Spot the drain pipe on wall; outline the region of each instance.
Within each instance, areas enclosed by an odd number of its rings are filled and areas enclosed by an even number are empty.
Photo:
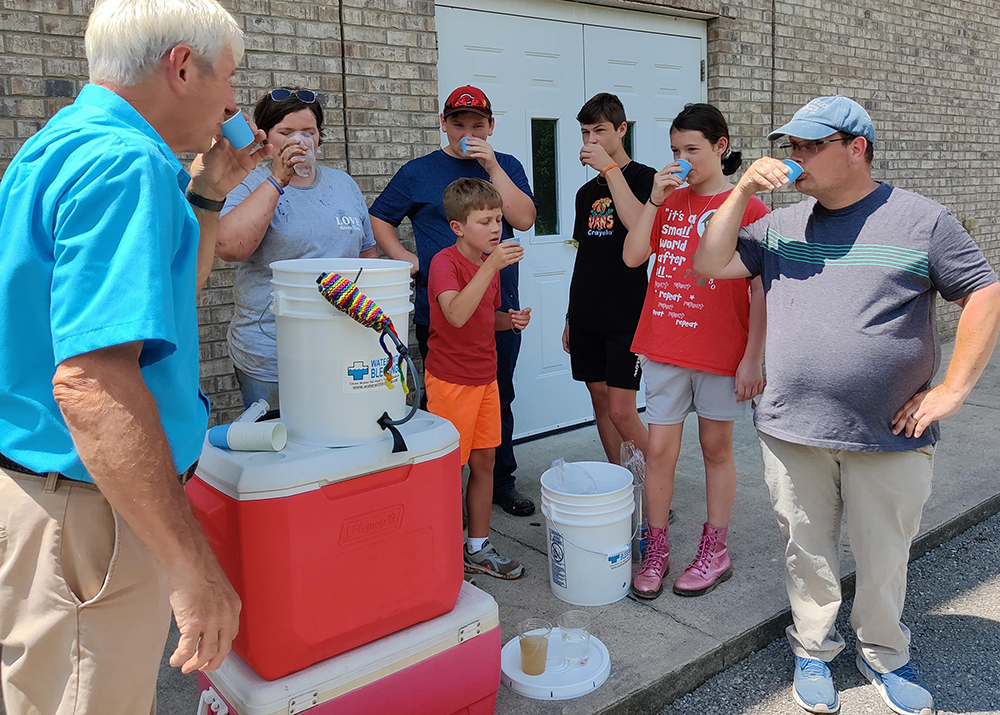
[[[344,151],[346,166],[346,174],[353,176],[349,149],[348,126],[347,94],[346,87],[346,64],[345,41],[344,23],[343,0],[339,0],[338,5],[338,10],[340,30],[341,70],[342,85],[341,89]],[[772,39],[773,37],[773,16],[772,18]]]

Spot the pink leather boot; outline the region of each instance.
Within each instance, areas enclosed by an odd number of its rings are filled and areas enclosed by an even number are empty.
[[[673,588],[674,593],[683,596],[699,596],[711,592],[718,584],[727,580],[732,576],[732,568],[726,543],[727,528],[715,527],[706,522],[703,527],[703,533],[695,558],[676,582]]]
[[[650,527],[646,552],[640,570],[633,578],[632,593],[639,598],[648,599],[653,599],[659,596],[662,591],[662,580],[669,572],[668,558],[669,554],[669,548],[667,528],[661,529]]]

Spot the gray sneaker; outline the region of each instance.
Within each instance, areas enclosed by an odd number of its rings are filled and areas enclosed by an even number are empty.
[[[465,572],[474,573],[481,572],[499,578],[511,580],[521,577],[524,572],[523,566],[517,561],[500,555],[488,540],[484,544],[482,549],[472,554],[463,546]]]

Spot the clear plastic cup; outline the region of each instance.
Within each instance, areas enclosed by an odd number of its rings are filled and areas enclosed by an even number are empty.
[[[590,630],[592,619],[588,612],[580,610],[571,610],[564,613],[559,617],[558,622],[562,637],[564,655],[569,666],[576,667],[585,666],[589,659],[590,649]]]
[[[522,670],[526,675],[535,676],[543,674],[545,670],[549,636],[552,630],[552,625],[543,619],[537,618],[528,618],[520,623],[518,629]]]
[[[314,176],[316,172],[315,142],[311,134],[304,132],[296,132],[289,135],[287,141],[297,140],[306,150],[305,161],[295,164],[293,168],[296,174],[304,178],[308,178]]]

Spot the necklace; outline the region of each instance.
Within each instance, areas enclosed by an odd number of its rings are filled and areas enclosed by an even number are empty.
[[[715,192],[705,205],[707,209],[710,205],[719,194],[732,189],[732,185],[727,182],[725,187]],[[686,197],[687,201],[687,215],[692,217],[692,211],[690,198],[692,193],[694,193],[692,188],[688,185],[688,193]]]

